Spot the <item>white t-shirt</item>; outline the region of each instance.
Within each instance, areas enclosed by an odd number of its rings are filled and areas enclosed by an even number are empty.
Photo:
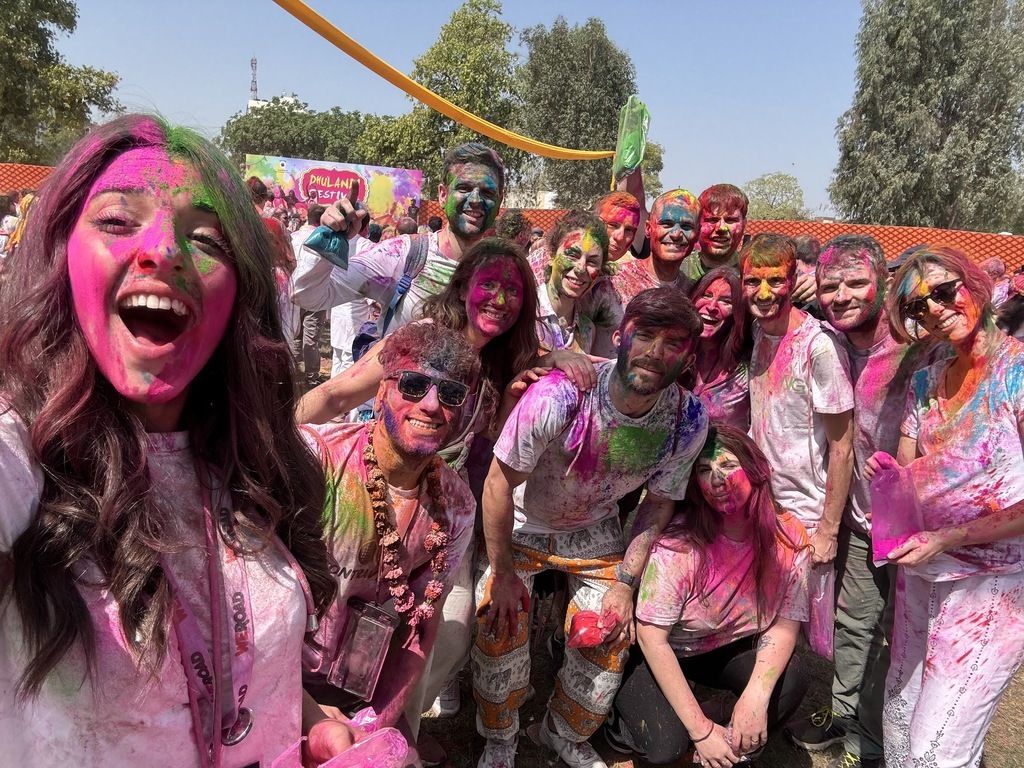
[[[876,451],[884,451],[895,457],[898,447],[902,420],[911,376],[934,359],[937,345],[926,341],[908,345],[897,342],[889,335],[869,349],[860,350],[852,346],[844,335],[839,334],[837,339],[849,355],[851,376],[854,383],[854,470],[850,491],[850,501],[844,512],[844,522],[852,528],[862,533],[869,533],[872,528],[867,516],[871,508],[870,482],[863,477],[863,470],[867,461]]]
[[[847,356],[819,321],[808,314],[797,328],[783,336],[769,336],[755,324],[755,340],[749,374],[751,418],[750,435],[765,454],[772,468],[772,486],[777,502],[796,516],[812,534],[816,530],[824,511],[828,445],[822,414],[839,414],[853,409],[854,401]]]
[[[907,414],[902,426],[902,433],[917,440],[918,452],[923,455],[906,467],[917,493],[925,530],[957,526],[1024,500],[1024,343],[1007,336],[990,358],[975,388],[958,404],[938,395],[952,358],[941,360],[914,374],[908,396]],[[914,573],[929,580],[944,581],[979,575],[1021,572],[1024,568],[1024,535],[990,543],[960,547],[944,552],[925,565],[909,568]]]
[[[105,589],[87,585],[99,577],[93,566],[82,564],[85,577],[79,587],[92,620],[96,639],[95,677],[89,678],[81,646],[76,644],[46,679],[38,695],[24,704],[15,699],[16,685],[28,662],[20,617],[9,598],[0,610],[0,741],[3,764],[22,767],[63,765],[166,768],[200,765],[183,668],[176,636],[168,620],[166,657],[153,671],[138,663],[121,631],[117,605]],[[252,731],[239,745],[223,749],[223,766],[239,768],[258,761],[267,766],[301,736],[301,655],[305,626],[305,601],[290,565],[274,547],[245,559],[257,650],[245,704],[255,713]],[[147,457],[153,492],[186,547],[182,552],[166,556],[183,587],[181,596],[194,611],[204,637],[209,637],[209,604],[202,499],[186,432],[151,435]],[[35,517],[42,486],[40,468],[30,459],[26,429],[11,411],[0,417],[0,554],[6,554]]]
[[[617,412],[610,398],[609,384],[616,362],[609,361],[598,366],[598,384],[591,392],[582,393],[559,371],[554,371],[531,385],[511,413],[494,448],[494,456],[514,470],[531,476],[514,490],[515,532],[545,534],[580,530],[618,514],[617,500],[645,483],[651,492],[676,501],[684,498],[691,470],[707,434],[708,420],[704,406],[694,395],[673,385],[661,393],[657,402],[646,415],[635,418]]]
[[[365,250],[357,239],[349,243],[350,255],[347,270],[341,270],[306,247],[301,250],[293,279],[292,299],[300,306],[309,310],[325,309],[364,298],[377,302],[381,307],[382,322],[399,280],[403,276],[412,236],[393,237]],[[391,333],[416,318],[422,305],[428,298],[441,292],[449,283],[459,262],[443,255],[439,247],[438,232],[415,237],[428,237],[426,262],[399,306],[388,328]]]

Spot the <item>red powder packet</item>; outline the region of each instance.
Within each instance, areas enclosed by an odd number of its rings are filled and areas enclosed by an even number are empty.
[[[615,617],[611,616],[604,617],[593,611],[584,610],[576,613],[571,620],[569,635],[567,639],[567,646],[571,648],[595,647],[603,643],[609,634],[603,625],[613,623]]]

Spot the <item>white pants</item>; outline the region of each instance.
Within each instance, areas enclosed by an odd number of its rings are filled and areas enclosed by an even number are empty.
[[[976,576],[949,582],[930,582],[898,568],[891,662],[887,679],[883,721],[885,761],[888,768],[974,768],[980,765],[985,738],[999,701],[1024,657],[1024,573],[995,576]]]
[[[432,650],[419,684],[410,698],[405,714],[414,736],[418,734],[420,714],[434,702],[447,679],[458,672],[467,662],[475,623],[475,599],[474,594],[476,559],[475,554],[476,546],[474,540],[470,545],[457,573],[456,580],[443,605],[442,618]]]

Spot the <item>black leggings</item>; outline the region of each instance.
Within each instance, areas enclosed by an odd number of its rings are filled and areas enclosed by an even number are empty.
[[[666,765],[678,762],[690,745],[690,736],[662,692],[638,646],[634,646],[624,672],[623,680],[614,702],[607,726],[609,738],[643,756],[653,765]],[[755,637],[748,637],[701,655],[678,658],[687,680],[709,687],[728,690],[739,696],[745,688],[755,666]],[[807,684],[798,659],[794,655],[786,667],[769,700],[767,719],[769,731],[788,720],[795,712],[804,698]]]

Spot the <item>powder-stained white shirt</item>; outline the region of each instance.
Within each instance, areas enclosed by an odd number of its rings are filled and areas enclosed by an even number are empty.
[[[614,360],[598,365],[598,386],[583,394],[558,370],[532,384],[513,410],[494,449],[494,456],[514,470],[530,474],[529,479],[514,490],[515,532],[544,534],[579,530],[618,514],[617,500],[645,483],[650,491],[668,499],[683,500],[693,465],[706,437],[708,421],[703,403],[689,392],[673,385],[666,389],[646,415],[635,418],[620,413],[612,403],[608,388],[615,364]]]
[[[0,762],[9,766],[49,768],[56,765],[165,768],[200,766],[180,652],[175,634],[168,621],[166,657],[152,670],[137,661],[121,630],[117,605],[107,589],[87,584],[100,578],[94,566],[84,563],[85,578],[78,584],[96,633],[95,677],[89,677],[81,645],[76,644],[46,679],[37,697],[24,704],[14,699],[17,683],[29,659],[19,614],[9,599],[0,609]],[[255,714],[252,732],[237,746],[223,748],[224,768],[239,768],[258,761],[267,766],[301,736],[301,651],[304,638],[306,611],[302,592],[292,570],[278,550],[271,547],[245,561],[254,624],[256,653],[245,705]],[[155,498],[169,514],[169,527],[184,542],[185,550],[166,556],[183,590],[180,596],[194,611],[204,637],[209,637],[210,618],[202,499],[186,432],[150,435],[147,457]],[[0,555],[5,555],[35,517],[42,488],[40,468],[30,459],[26,428],[12,411],[0,416]]]
[[[847,356],[821,322],[807,314],[799,326],[783,336],[769,336],[755,324],[755,340],[750,369],[751,436],[767,457],[772,468],[772,486],[777,502],[797,517],[811,533],[815,532],[824,512],[828,449],[823,414],[839,414],[854,409],[854,400]]]

